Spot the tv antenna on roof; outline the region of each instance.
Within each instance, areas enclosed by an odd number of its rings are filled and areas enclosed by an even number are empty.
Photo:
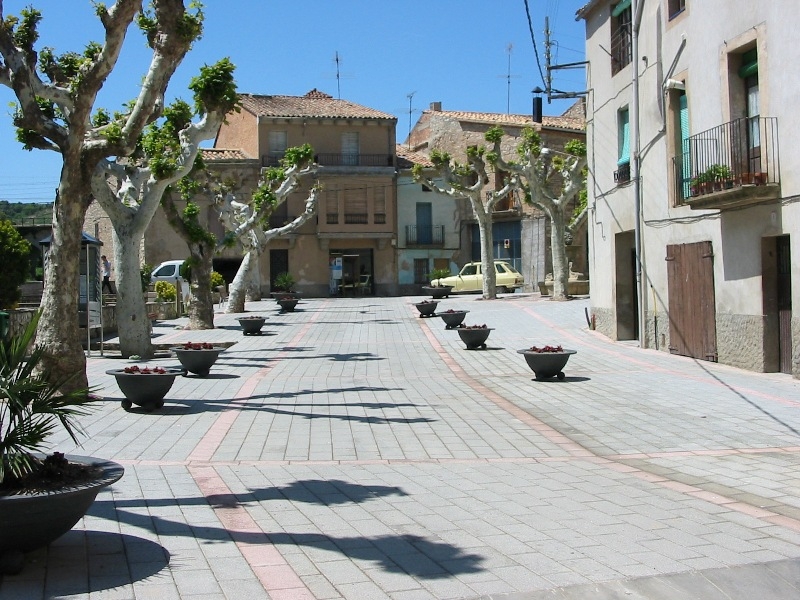
[[[407,142],[408,140],[409,149],[411,148],[411,144],[410,140],[412,115],[413,112],[412,107],[412,101],[414,94],[415,96],[416,90],[406,95],[409,102],[409,110],[408,133]]]
[[[340,60],[339,55],[337,50],[335,53],[336,75],[337,85],[337,98],[341,100],[340,79]]]
[[[511,56],[513,49],[513,44],[509,43],[507,46],[506,51],[508,55],[507,73],[504,77],[506,78],[507,82],[507,114],[510,114],[510,105],[511,83],[511,79],[517,76],[512,76],[511,71]]]

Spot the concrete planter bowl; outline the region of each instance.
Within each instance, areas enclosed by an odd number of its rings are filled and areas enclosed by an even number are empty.
[[[435,312],[438,305],[438,301],[422,301],[424,302],[415,303],[414,305],[420,313],[420,317],[430,317],[435,316]]]
[[[191,373],[204,377],[208,375],[212,366],[214,365],[219,355],[225,349],[220,347],[215,347],[209,344],[187,344],[183,346],[169,348],[176,356],[184,368],[184,375]]]
[[[271,297],[272,297],[279,302],[283,299],[299,299],[300,293],[296,291],[275,291],[270,293]]]
[[[0,494],[0,574],[15,574],[20,572],[24,564],[24,553],[45,547],[70,530],[86,513],[100,491],[120,479],[124,473],[124,468],[116,463],[95,458],[67,455],[69,463],[78,463],[97,468],[97,475],[92,479],[83,483],[67,484],[58,489],[26,493]]]
[[[266,318],[262,316],[252,316],[248,317],[241,317],[237,319],[243,331],[243,335],[261,335],[261,330],[266,320]]]
[[[287,298],[278,298],[277,301],[281,308],[281,312],[294,312],[295,308],[299,301],[299,299],[295,297],[296,298],[285,297]]]
[[[529,348],[516,351],[523,355],[529,368],[534,372],[536,380],[542,380],[554,377],[560,380],[566,378],[563,369],[568,361],[569,357],[577,352],[576,350],[563,349],[559,351],[535,351]]]
[[[439,299],[448,297],[452,291],[453,286],[423,286],[422,290],[426,295],[431,295],[433,299]]]
[[[460,326],[455,328],[458,332],[461,339],[465,344],[467,350],[480,349],[478,348],[484,349],[487,347],[486,342],[493,328],[476,326]]]
[[[134,405],[141,406],[147,410],[151,411],[162,408],[164,404],[164,398],[171,388],[177,375],[183,375],[183,369],[177,368],[159,368],[157,373],[145,367],[137,372],[126,372],[126,369],[115,369],[106,371],[107,374],[115,376],[118,385],[125,398],[121,403],[123,409],[128,410]],[[139,367],[130,367],[127,369],[135,369]]]
[[[460,325],[464,321],[466,314],[470,311],[464,310],[456,310],[450,309],[450,310],[435,314],[442,319],[446,326],[446,329],[452,329]]]

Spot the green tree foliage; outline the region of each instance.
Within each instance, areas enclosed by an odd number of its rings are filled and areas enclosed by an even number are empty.
[[[29,269],[30,244],[22,238],[10,220],[0,220],[0,263],[2,267],[3,274],[0,278],[0,307],[7,308],[13,307],[19,301],[21,294],[19,286],[26,281]]]
[[[52,220],[52,203],[22,202],[9,202],[4,200],[0,202],[0,218],[6,218],[14,223],[23,224],[49,224]]]
[[[174,302],[177,297],[176,287],[171,283],[167,281],[156,281],[154,286],[156,294],[158,300],[165,302]]]

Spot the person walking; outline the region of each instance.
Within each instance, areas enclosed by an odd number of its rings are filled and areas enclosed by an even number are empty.
[[[105,293],[106,289],[108,289],[108,294],[113,295],[114,291],[111,285],[110,281],[111,269],[111,265],[106,256],[102,254],[101,258],[103,279],[101,292]]]

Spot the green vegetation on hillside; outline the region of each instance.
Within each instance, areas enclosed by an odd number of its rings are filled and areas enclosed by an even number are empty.
[[[0,218],[6,218],[16,225],[25,225],[48,224],[52,221],[52,203],[22,203],[10,202],[2,200],[0,203]]]

